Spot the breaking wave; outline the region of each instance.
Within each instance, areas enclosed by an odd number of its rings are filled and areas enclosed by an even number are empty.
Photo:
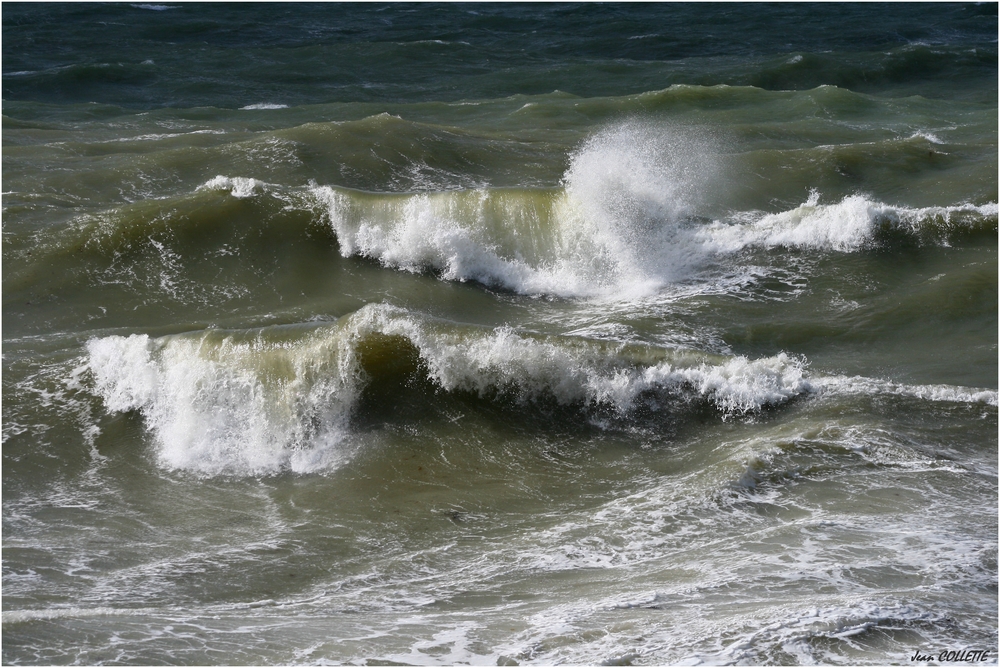
[[[435,271],[445,280],[476,281],[522,294],[550,294],[562,297],[639,297],[653,294],[664,286],[691,279],[714,260],[747,248],[797,248],[853,253],[890,244],[899,236],[917,243],[948,243],[954,237],[997,229],[997,203],[915,208],[888,205],[857,194],[831,204],[820,204],[817,192],[800,206],[779,213],[739,212],[723,220],[708,221],[684,216],[684,201],[678,198],[658,199],[631,189],[619,190],[605,181],[607,199],[599,198],[600,189],[587,190],[585,196],[574,185],[562,190],[528,192],[520,191],[482,190],[414,195],[373,195],[320,186],[311,191],[324,208],[345,257],[356,255],[378,260],[383,266],[414,272]]]
[[[112,336],[89,340],[87,367],[92,374],[94,391],[110,412],[139,411],[153,435],[161,465],[208,475],[260,475],[286,470],[305,472],[335,467],[351,455],[351,419],[367,386],[382,382],[388,367],[415,352],[418,372],[440,391],[470,393],[490,402],[500,398],[526,404],[546,400],[579,407],[592,416],[605,409],[626,417],[651,399],[669,412],[669,401],[702,402],[725,416],[750,414],[826,388],[854,393],[889,392],[937,400],[996,404],[996,392],[945,387],[910,387],[865,379],[810,378],[803,361],[785,354],[759,359],[569,337],[532,335],[502,327],[490,330],[440,321],[387,305],[369,305],[333,324],[269,328],[239,332],[215,330],[152,339],[146,335]]]
[[[824,251],[853,252],[889,244],[899,236],[921,243],[948,243],[953,237],[997,230],[997,203],[914,208],[883,203],[859,193],[822,205],[815,189],[804,204],[782,212],[740,211],[712,218],[701,216],[714,189],[723,188],[725,177],[710,136],[640,123],[625,123],[596,134],[573,155],[560,189],[473,189],[449,192],[378,194],[318,185],[310,189],[338,240],[343,256],[367,256],[388,267],[410,271],[435,271],[445,280],[474,281],[524,294],[550,294],[563,297],[636,297],[650,295],[667,285],[694,278],[712,259],[750,247],[814,249]]]

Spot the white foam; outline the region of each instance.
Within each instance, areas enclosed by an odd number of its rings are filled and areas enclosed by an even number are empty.
[[[692,239],[685,224],[690,215],[697,213],[705,195],[716,185],[718,170],[713,158],[716,153],[709,140],[690,130],[683,131],[667,126],[638,123],[625,123],[596,134],[574,155],[564,178],[567,206],[561,215],[573,218],[572,231],[594,241],[597,249],[608,255],[607,267],[617,278],[615,290],[637,281],[660,285],[685,278],[703,261],[704,249]],[[578,241],[570,247],[572,251],[589,250],[588,244]]]
[[[700,264],[705,251],[682,226],[683,218],[694,211],[701,190],[711,179],[711,163],[702,141],[657,125],[625,124],[597,134],[574,155],[562,189],[548,197],[485,189],[404,195],[367,196],[328,187],[312,187],[312,193],[325,212],[345,256],[360,255],[375,258],[385,265],[409,271],[438,270],[446,280],[476,280],[526,294],[554,294],[562,296],[642,296],[654,293],[665,284],[682,279]]]
[[[972,214],[983,217],[996,217],[998,212],[997,203],[981,205],[965,204],[943,207],[912,208],[888,205],[860,195],[851,195],[834,204],[819,204],[819,192],[813,191],[805,203],[791,210],[773,214],[754,212],[740,214],[727,221],[716,221],[700,229],[696,236],[707,246],[720,253],[731,253],[750,246],[768,247],[794,247],[849,252],[862,249],[874,242],[879,231],[884,227],[905,232],[919,233],[927,221],[943,221],[946,226],[962,216]]]
[[[166,337],[152,341],[146,335],[114,336],[90,340],[87,345],[95,390],[110,412],[140,410],[156,440],[158,460],[167,468],[185,469],[205,474],[259,475],[286,469],[303,472],[334,466],[344,454],[337,447],[345,432],[347,415],[354,396],[342,373],[327,372],[326,366],[337,359],[323,350],[323,343],[308,337],[293,344],[279,343],[269,344],[260,339],[245,341],[208,332],[196,337]]]
[[[536,270],[520,259],[500,257],[496,247],[482,230],[487,212],[488,191],[478,191],[460,200],[449,193],[415,195],[403,197],[388,197],[371,207],[359,206],[354,197],[344,192],[327,187],[314,187],[311,192],[325,207],[330,223],[336,232],[341,252],[346,257],[357,254],[378,259],[383,265],[416,272],[431,268],[441,271],[443,279],[463,281],[473,279],[489,284],[497,284],[524,292],[536,291],[543,292],[557,282],[543,280],[548,272]],[[454,216],[459,208],[466,215],[461,218]]]
[[[888,394],[913,397],[927,401],[975,404],[998,405],[998,394],[996,390],[945,385],[908,385],[885,380],[855,376],[853,377],[817,377],[812,380],[813,388],[827,392],[864,395]]]
[[[240,110],[271,110],[284,109],[288,108],[289,105],[273,103],[257,103],[249,105],[240,108]]]
[[[932,132],[926,131],[917,131],[910,136],[909,139],[913,139],[920,138],[934,144],[944,144],[945,142]]]
[[[238,198],[246,198],[253,197],[265,184],[253,178],[239,177],[229,177],[220,175],[211,179],[197,189],[200,190],[229,190],[232,196]]]
[[[890,629],[937,621],[941,617],[912,605],[900,604],[880,605],[869,600],[862,600],[850,605],[837,606],[823,609],[811,608],[788,610],[783,618],[738,634],[735,638],[724,643],[726,647],[717,653],[698,653],[685,658],[684,663],[690,665],[706,664],[739,665],[774,661],[769,652],[781,651],[792,656],[798,665],[829,664],[849,664],[858,661],[854,655],[838,652],[838,644],[828,640],[840,640],[864,633],[873,628],[884,626]],[[902,660],[903,656],[893,656],[894,662]],[[816,643],[816,639],[827,639],[828,642]]]
[[[93,340],[86,345],[90,356],[89,365],[94,375],[95,390],[102,398],[107,409],[112,412],[121,412],[138,409],[152,402],[158,391],[158,372],[150,357],[149,350],[149,337],[145,335],[132,335],[128,337],[109,337]]]
[[[463,390],[485,395],[496,389],[513,389],[523,400],[549,395],[564,404],[579,402],[610,405],[623,412],[630,411],[639,395],[647,391],[672,390],[704,397],[726,412],[745,412],[784,401],[809,389],[800,362],[783,354],[758,360],[736,357],[717,364],[705,363],[689,366],[668,361],[646,366],[629,365],[612,349],[583,340],[550,340],[525,336],[503,327],[481,336],[471,336],[461,331],[448,332],[389,307],[367,307],[356,314],[355,331],[405,336],[416,346],[431,378],[446,391]]]
[[[114,608],[98,606],[100,607],[88,608],[71,607],[65,608],[52,608],[37,610],[21,610],[3,611],[2,620],[3,625],[23,623],[39,620],[64,619],[73,619],[106,616],[142,616],[156,614],[156,610],[149,608]]]

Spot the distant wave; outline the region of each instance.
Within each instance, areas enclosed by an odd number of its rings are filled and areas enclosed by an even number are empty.
[[[632,120],[600,130],[571,154],[560,184],[553,187],[475,187],[394,192],[371,192],[314,183],[298,186],[280,185],[245,176],[219,174],[190,191],[161,200],[147,200],[80,217],[58,234],[41,233],[31,245],[32,259],[71,264],[91,258],[98,262],[126,246],[148,246],[156,231],[198,237],[194,227],[269,228],[280,218],[276,234],[299,235],[303,225],[327,227],[313,242],[329,244],[330,231],[342,256],[369,258],[392,270],[433,273],[445,281],[469,281],[520,294],[622,301],[645,298],[686,285],[718,281],[718,268],[745,249],[801,249],[818,253],[853,253],[918,245],[947,245],[971,237],[997,234],[998,203],[959,202],[940,206],[912,207],[886,203],[861,192],[826,201],[816,189],[800,204],[779,211],[739,210],[704,215],[717,191],[729,187],[733,174],[725,174],[714,138],[701,130]],[[346,126],[325,124],[296,128],[296,141],[316,141],[331,133],[375,130],[399,139],[401,148],[422,145],[423,127],[383,114]],[[225,206],[226,196],[243,200],[239,222],[208,214]],[[887,143],[926,155],[927,139],[919,133]],[[249,263],[270,249],[252,246],[254,235],[238,235]],[[128,141],[168,139],[176,133],[135,136]],[[94,255],[76,254],[81,245]],[[820,146],[808,160],[827,151]]]
[[[372,258],[388,268],[412,272],[434,272],[444,280],[476,282],[521,294],[628,300],[654,295],[665,288],[694,280],[711,264],[748,248],[800,248],[819,252],[852,253],[901,244],[948,244],[967,235],[996,234],[998,215],[997,203],[920,207],[892,206],[858,194],[824,205],[815,191],[803,204],[775,214],[757,211],[733,212],[723,219],[711,220],[695,216],[680,187],[648,186],[638,175],[596,171],[583,178],[574,174],[565,187],[546,189],[479,189],[426,193],[370,193],[328,186],[288,188],[247,177],[216,176],[197,188],[197,198],[221,194],[248,201],[256,213],[244,220],[243,225],[265,226],[278,211],[302,210],[330,228],[344,257],[358,256]],[[114,243],[148,243],[149,233],[167,224],[156,203],[141,203],[79,222],[74,232],[61,234],[50,241],[58,255],[80,243],[96,249]],[[193,220],[182,216],[171,228],[181,230]],[[44,242],[34,249],[40,258],[47,251]],[[193,199],[182,210],[198,208]]]
[[[198,188],[201,190],[220,190],[229,191],[229,194],[240,199],[247,198],[259,193],[265,184],[253,178],[237,177],[228,177],[220,175],[208,181]]]

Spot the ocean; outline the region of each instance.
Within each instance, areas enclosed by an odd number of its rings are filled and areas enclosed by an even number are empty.
[[[3,664],[516,665],[997,664],[998,639],[998,29],[997,4],[374,4],[39,4],[3,2],[2,655]]]

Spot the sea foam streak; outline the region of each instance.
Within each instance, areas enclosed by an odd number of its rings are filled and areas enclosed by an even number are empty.
[[[487,399],[501,393],[525,403],[549,397],[562,404],[608,407],[626,417],[641,396],[662,395],[709,402],[725,415],[748,413],[826,388],[853,393],[889,392],[933,400],[996,403],[996,392],[943,387],[910,387],[865,379],[809,378],[801,361],[784,354],[756,360],[568,337],[543,337],[501,328],[489,330],[439,321],[387,305],[369,305],[335,323],[313,328],[274,328],[244,332],[211,331],[152,339],[144,335],[92,339],[87,345],[94,389],[110,412],[140,410],[155,439],[161,465],[206,474],[258,475],[287,469],[304,472],[334,467],[350,454],[350,418],[366,385],[379,382],[378,370],[366,365],[363,348],[376,337],[388,337],[416,350],[427,378],[446,392],[471,392]]]

